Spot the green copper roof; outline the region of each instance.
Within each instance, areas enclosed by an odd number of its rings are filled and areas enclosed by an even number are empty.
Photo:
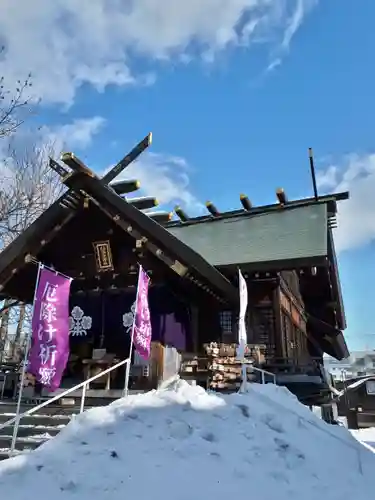
[[[327,205],[322,203],[290,209],[285,208],[255,215],[241,216],[223,219],[213,219],[203,223],[183,224],[166,228],[174,235],[197,252],[212,265],[216,266],[286,260],[291,259],[303,259],[317,257],[323,257],[327,255]]]

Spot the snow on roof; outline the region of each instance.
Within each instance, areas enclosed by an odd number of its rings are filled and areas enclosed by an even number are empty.
[[[375,376],[374,375],[370,375],[359,379],[349,385],[347,385],[344,389],[340,391],[336,391],[336,395],[340,398],[341,397],[348,391],[356,389],[367,382],[368,381],[375,380]]]
[[[209,393],[198,387],[193,387],[182,381],[177,381],[170,387],[116,401],[110,406],[92,409],[77,417],[56,437],[34,452],[0,463],[0,497],[15,500],[29,500],[31,494],[40,500],[80,499],[85,500],[96,498],[112,500],[137,499],[189,500],[193,498],[222,500],[249,497],[259,500],[285,500],[298,497],[307,500],[315,500],[320,492],[326,500],[335,500],[352,497],[361,500],[372,500],[375,487],[375,455],[355,440],[346,429],[329,425],[318,419],[308,408],[303,406],[284,388],[271,385],[251,385],[247,394],[221,395]]]

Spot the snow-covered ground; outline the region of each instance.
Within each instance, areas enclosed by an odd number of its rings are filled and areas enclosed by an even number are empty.
[[[230,499],[279,500],[295,499],[314,500],[321,495],[326,500],[341,500],[352,497],[358,500],[374,499],[375,483],[375,455],[353,438],[345,428],[328,425],[303,406],[285,389],[271,385],[264,386],[252,384],[247,394],[224,396],[207,393],[202,389],[177,380],[168,388],[120,400],[109,406],[90,410],[77,417],[55,438],[34,452],[0,463],[0,496],[5,499],[28,500],[33,496],[39,500],[81,499],[146,500],[153,498],[165,500],[226,500]]]
[[[359,441],[363,443],[372,449],[375,454],[375,428],[365,428],[367,429],[353,430],[350,431],[353,436]]]

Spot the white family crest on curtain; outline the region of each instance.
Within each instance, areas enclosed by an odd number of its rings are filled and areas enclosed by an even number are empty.
[[[71,316],[69,316],[69,332],[71,336],[80,337],[88,336],[87,335],[92,326],[92,319],[90,316],[86,316],[83,311],[79,306],[75,306],[71,312]]]
[[[136,305],[136,301],[135,300],[131,307],[130,312],[124,313],[123,318],[123,325],[128,333],[130,332],[133,326],[135,314]]]

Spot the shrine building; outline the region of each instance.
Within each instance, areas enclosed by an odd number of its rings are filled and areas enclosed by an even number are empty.
[[[208,345],[231,345],[236,342],[239,305],[238,268],[242,271],[248,286],[247,339],[250,351],[262,354],[253,362],[276,375],[278,383],[288,386],[305,404],[317,404],[329,397],[330,385],[323,368],[323,353],[341,360],[349,355],[343,333],[346,324],[333,237],[338,202],[348,198],[348,192],[289,201],[282,189],[277,190],[274,204],[254,207],[246,194],[239,195],[237,210],[222,212],[211,202],[207,202],[207,214],[194,218],[177,206],[173,213],[157,211],[157,198],[132,196],[141,186],[137,180],[114,181],[115,177],[151,143],[149,135],[107,175],[100,179],[72,153],[63,153],[60,164],[51,159],[51,166],[60,176],[67,190],[30,227],[0,253],[0,299],[13,298],[25,303],[32,303],[37,271],[37,261],[73,278],[70,301],[70,358],[64,379],[64,387],[87,378],[87,367],[95,364],[95,357],[102,351],[113,362],[128,357],[139,263],[151,277],[149,296],[154,348],[151,362],[160,363],[160,352],[172,346],[183,360],[205,357]],[[123,372],[111,376],[109,390],[122,390]],[[160,366],[146,376],[160,377]],[[143,370],[140,376],[145,384],[145,375]],[[197,383],[203,383],[196,374]]]

